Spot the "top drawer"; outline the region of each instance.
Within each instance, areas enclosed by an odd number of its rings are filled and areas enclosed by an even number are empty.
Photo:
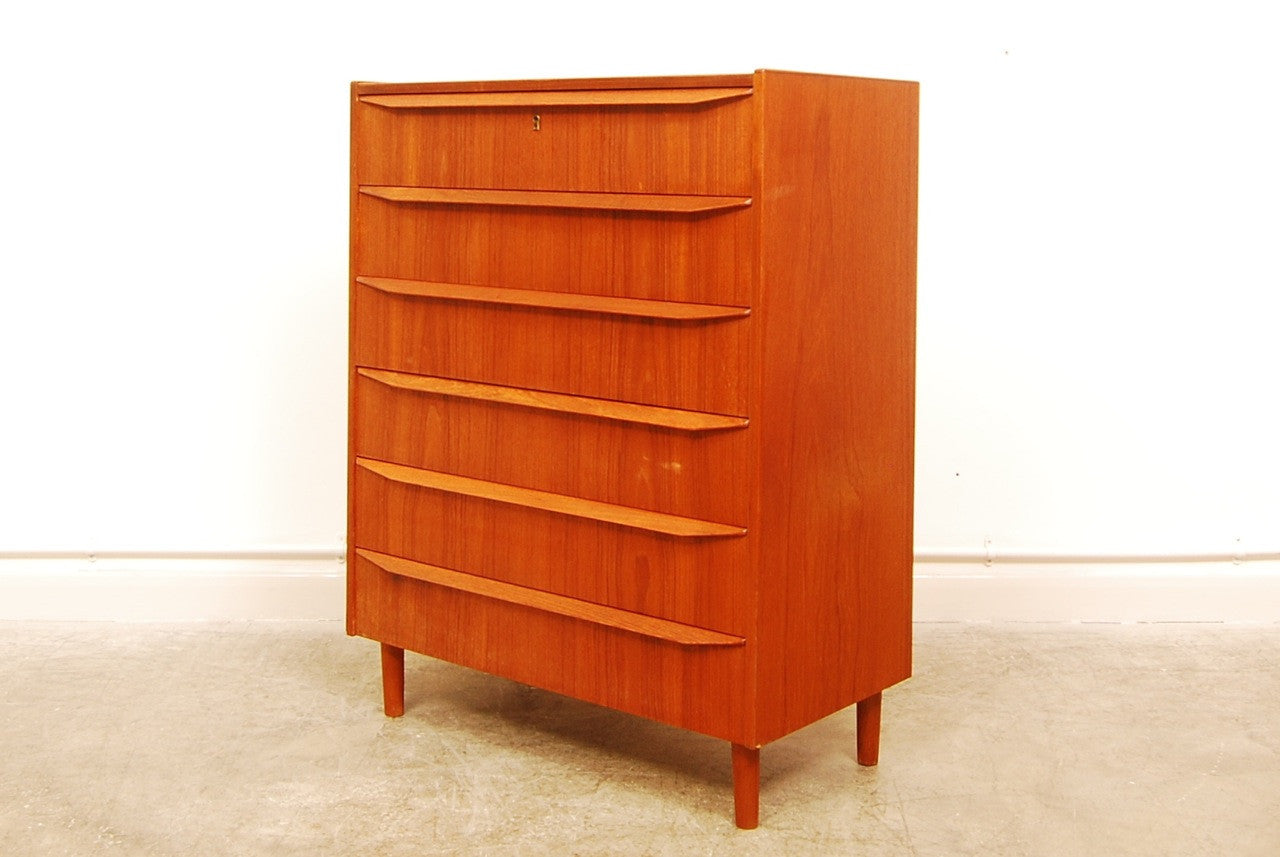
[[[353,92],[354,180],[364,185],[658,193],[750,195],[752,183],[753,114],[749,86],[720,86],[659,89],[475,92]]]

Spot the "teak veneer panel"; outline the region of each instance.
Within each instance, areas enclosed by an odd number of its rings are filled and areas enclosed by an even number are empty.
[[[662,722],[679,722],[707,735],[727,739],[742,729],[749,716],[739,690],[746,680],[747,646],[686,646],[432,584],[384,571],[359,555],[352,554],[351,581],[360,596],[351,606],[351,620],[370,638],[548,690]]]
[[[916,84],[772,72],[761,76],[761,192],[771,203],[761,208],[761,272],[758,319],[764,329],[758,427],[761,454],[760,555],[760,598],[772,608],[760,611],[760,686],[776,689],[759,700],[756,741],[771,741],[907,678],[910,674],[913,477],[916,159]]]
[[[353,137],[379,140],[376,147],[355,147],[352,161],[363,185],[445,188],[729,195],[750,195],[754,118],[749,79],[746,86],[714,87],[652,87],[588,90],[510,89],[493,92],[445,90],[362,93],[353,112]],[[440,105],[448,101],[449,109],[403,109],[406,98]],[[709,98],[701,103],[659,104],[654,102]],[[610,102],[606,104],[563,103],[586,99]],[[396,99],[396,105],[378,106],[373,100]]]
[[[362,186],[359,192],[393,202],[444,205],[502,206],[536,208],[575,209],[646,213],[679,214],[706,214],[746,207],[752,202],[748,197],[693,195],[493,190],[419,187]]]
[[[750,313],[750,308],[666,301],[641,300],[637,299],[450,283],[437,283],[389,278],[357,277],[355,282],[393,294],[484,303],[493,303],[546,309],[596,313],[673,321],[695,321],[746,317]]]
[[[713,521],[740,522],[749,518],[750,453],[745,418],[681,411],[361,368],[355,377],[356,414],[352,439],[359,456],[564,494]]]
[[[463,81],[444,81],[409,83],[357,81],[350,85],[353,99],[379,94],[517,92],[536,92],[637,90],[740,88],[749,89],[755,85],[756,76],[752,74],[729,74],[725,75],[693,75],[650,77],[624,77]]]
[[[358,96],[363,103],[396,109],[420,109],[591,106],[680,106],[715,103],[751,95],[751,88],[730,88],[530,91],[486,92],[466,93],[452,92],[387,94]]]
[[[386,478],[364,467],[357,466],[351,492],[359,513],[353,540],[361,548],[669,620],[744,637],[754,624],[750,594],[742,590],[741,569],[751,556],[750,536],[689,538],[526,506],[429,488]]]
[[[700,412],[748,415],[748,381],[744,371],[751,318],[713,320],[696,323],[593,314],[540,311],[536,308],[435,300],[414,295],[393,294],[357,283],[353,344],[357,365],[483,383]]]
[[[352,241],[363,266],[354,276],[445,282],[662,301],[752,307],[757,218],[754,206],[710,215],[670,216],[649,213],[486,206],[440,206],[399,204],[357,193]]]
[[[353,84],[351,186],[351,380],[348,631],[382,643],[386,711],[403,711],[401,649],[409,649],[730,741],[737,822],[751,828],[759,821],[760,746],[856,703],[857,761],[877,763],[882,691],[910,676],[918,85],[905,82],[757,70],[754,75],[415,84]]]
[[[513,604],[527,607],[687,646],[738,646],[746,643],[743,638],[559,595],[370,551],[357,549],[356,554],[391,573]]]
[[[360,368],[357,373],[386,385],[402,389],[573,414],[694,432],[744,428],[749,424],[748,418],[696,412],[560,394],[379,370]]]
[[[743,536],[747,531],[743,527],[693,519],[652,511],[461,476],[366,459],[357,459],[357,465],[390,480],[430,489],[537,509],[685,538],[717,538]]]

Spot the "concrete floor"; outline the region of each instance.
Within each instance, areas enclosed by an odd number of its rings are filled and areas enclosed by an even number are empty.
[[[376,644],[345,637],[340,624],[132,625],[0,623],[0,855],[680,855],[1268,855],[1280,854],[1280,626],[917,625],[916,677],[885,694],[881,764],[872,770],[855,765],[853,711],[839,713],[762,750],[761,828],[746,832],[733,828],[728,745],[410,654],[407,672],[407,716],[395,721],[381,716]]]

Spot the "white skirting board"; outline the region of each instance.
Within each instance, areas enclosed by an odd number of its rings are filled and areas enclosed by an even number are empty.
[[[341,546],[241,550],[125,551],[92,554],[70,551],[0,553],[0,620],[162,622],[273,620],[338,620],[344,616],[345,572]],[[1280,622],[1280,556],[1206,557],[1027,555],[1002,559],[939,552],[918,554],[915,568],[914,613],[917,622]]]
[[[271,548],[236,551],[221,550],[76,552],[0,553],[0,620],[159,622],[290,620],[330,620],[344,617],[346,568],[341,547],[325,548]]]
[[[1085,560],[1080,562],[1004,563],[936,563],[917,560],[915,567],[914,612],[915,621],[958,622],[1187,622],[1280,623],[1280,561],[1172,561],[1150,562]]]

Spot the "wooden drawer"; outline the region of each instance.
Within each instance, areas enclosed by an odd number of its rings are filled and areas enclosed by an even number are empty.
[[[355,176],[361,184],[692,194],[750,194],[753,132],[750,86],[653,90],[383,94],[360,94],[353,110]]]
[[[351,565],[354,598],[349,607],[352,632],[394,645],[620,710],[731,740],[742,740],[748,731],[744,692],[748,646],[729,635],[711,635],[629,622],[626,618],[550,602],[538,593],[500,591],[491,597],[466,590],[449,577],[444,584],[427,582],[412,575],[434,576],[429,570],[362,550]]]
[[[746,418],[637,406],[629,403],[532,392],[520,389],[362,368],[355,374],[354,449],[358,456],[689,517],[703,517],[715,521],[749,521],[749,456]]]
[[[731,415],[745,415],[747,399],[748,320],[739,308],[715,308],[710,318],[678,319],[500,303],[489,292],[460,286],[361,277],[356,285],[353,354],[356,365],[479,382]],[[540,295],[507,291],[498,297]],[[670,308],[668,304],[654,304],[651,314]]]
[[[564,196],[475,196],[470,198],[507,200],[531,204],[495,204],[448,201],[424,202],[394,189],[368,187],[355,198],[354,243],[358,275],[668,301],[751,306],[755,272],[752,267],[756,222],[751,205],[733,201],[725,209],[696,213],[556,207]],[[605,198],[597,204],[642,205],[645,200]]]
[[[744,572],[749,566],[749,544],[743,523],[678,517],[359,458],[354,469],[355,546],[463,572],[723,632],[744,635],[751,624]]]

